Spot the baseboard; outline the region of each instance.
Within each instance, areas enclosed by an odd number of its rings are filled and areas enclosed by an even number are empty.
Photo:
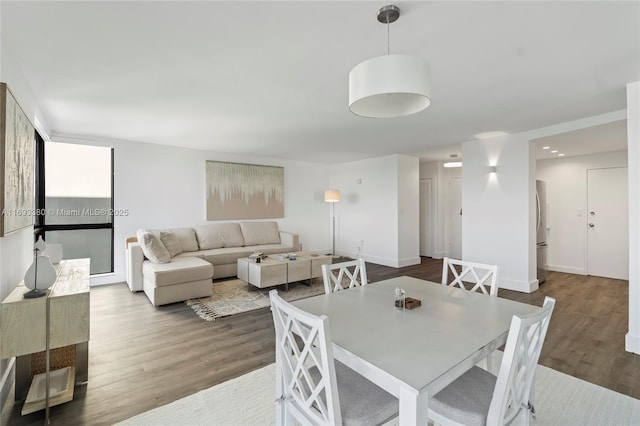
[[[530,293],[536,291],[539,287],[539,283],[537,279],[528,282],[524,281],[520,281],[505,279],[499,277],[499,288],[517,291],[525,293]]]
[[[125,282],[126,280],[125,276],[121,274],[107,273],[108,274],[103,274],[91,276],[90,281],[90,286],[97,286],[118,283]]]
[[[581,275],[587,275],[587,274],[584,268],[571,267],[567,266],[558,265],[554,265],[549,264],[547,267],[549,271],[552,271],[565,273]]]
[[[374,263],[380,265],[397,268],[408,266],[417,265],[421,263],[420,257],[405,259],[393,259],[377,257],[376,256],[364,255],[363,258],[366,262]],[[355,257],[351,256],[347,255],[349,257]]]
[[[625,349],[628,353],[629,352],[637,354],[640,354],[640,336],[634,335],[630,334],[632,333],[627,333],[625,337]]]
[[[14,381],[15,376],[14,372],[15,364],[15,358],[11,358],[8,362],[6,368],[2,377],[0,380],[0,409],[3,408],[10,394]]]
[[[398,260],[397,266],[398,268],[410,266],[417,265],[421,264],[421,259],[419,256],[415,258],[403,259]]]

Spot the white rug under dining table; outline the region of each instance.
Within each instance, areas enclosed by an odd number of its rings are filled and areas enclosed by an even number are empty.
[[[148,411],[124,421],[119,425],[239,425],[246,426],[275,424],[275,365],[272,364],[239,377],[204,390],[161,407]],[[640,400],[635,399],[543,366],[538,365],[537,369],[535,393],[536,425],[579,426],[591,425],[595,426],[614,425],[619,426],[640,424]]]

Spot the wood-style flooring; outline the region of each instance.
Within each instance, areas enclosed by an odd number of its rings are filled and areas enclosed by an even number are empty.
[[[74,401],[50,409],[51,425],[110,425],[274,362],[274,332],[270,310],[266,308],[208,322],[201,320],[182,302],[154,309],[143,293],[131,293],[125,283],[91,288],[91,338],[89,348],[89,384],[76,388]],[[628,326],[628,282],[617,280],[550,272],[548,280],[537,292],[530,294],[501,290],[498,296],[541,306],[545,295],[555,297],[557,302],[540,360],[542,365],[640,399],[640,356],[624,352],[624,339]],[[440,282],[442,269],[442,261],[423,257],[421,265],[397,269],[367,263],[367,274],[371,282],[403,275]],[[20,417],[21,403],[14,403],[12,394],[2,410],[2,425],[42,425],[44,418],[44,411]]]

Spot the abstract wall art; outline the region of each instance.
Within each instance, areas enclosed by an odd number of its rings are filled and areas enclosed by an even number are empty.
[[[284,168],[281,167],[212,161],[206,161],[206,198],[207,220],[245,219],[284,218]]]
[[[34,128],[26,115],[17,102],[5,83],[0,83],[0,186],[2,193],[0,197],[0,210],[3,214],[0,223],[0,237],[33,224],[34,202]]]

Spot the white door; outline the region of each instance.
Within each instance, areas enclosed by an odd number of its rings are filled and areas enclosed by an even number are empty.
[[[461,259],[462,255],[462,213],[461,177],[449,178],[448,184],[447,199],[447,256],[454,258]]]
[[[628,280],[628,170],[626,166],[619,168],[595,169],[587,171],[588,186],[587,235],[587,271],[589,275]]]
[[[433,218],[432,185],[432,179],[422,179],[419,181],[420,197],[420,254],[422,256],[433,257],[433,243],[432,222]]]

